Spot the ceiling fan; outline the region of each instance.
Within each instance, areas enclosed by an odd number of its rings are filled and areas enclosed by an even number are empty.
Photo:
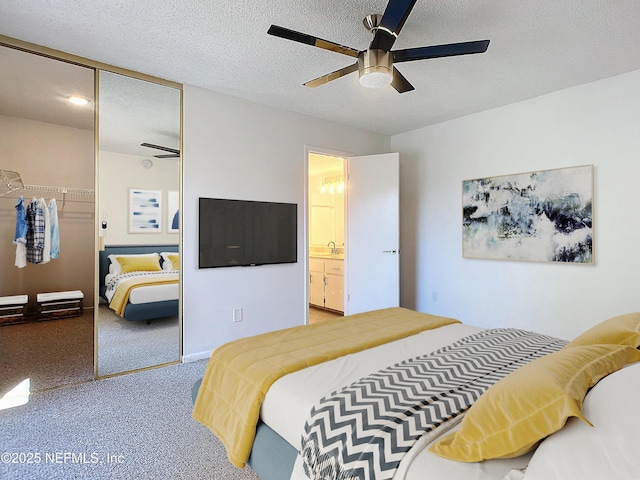
[[[141,146],[163,151],[170,152],[169,154],[162,154],[154,155],[155,158],[180,158],[180,150],[158,145],[147,143],[140,143]]]
[[[412,84],[395,68],[394,63],[479,53],[483,53],[487,50],[490,40],[485,40],[421,47],[390,51],[396,40],[416,1],[417,0],[390,0],[383,15],[375,14],[367,16],[363,21],[366,28],[372,32],[373,38],[367,50],[359,50],[272,24],[267,33],[271,35],[343,54],[358,59],[355,63],[307,82],[303,85],[314,88],[358,70],[360,84],[370,88],[381,88],[389,84],[400,93],[415,90]]]

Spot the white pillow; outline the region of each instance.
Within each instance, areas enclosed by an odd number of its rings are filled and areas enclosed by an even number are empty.
[[[111,254],[107,256],[111,262],[109,269],[109,273],[117,274],[121,273],[121,266],[117,259],[119,257],[137,257],[152,256],[156,256],[159,254],[154,252],[155,253],[141,254]]]
[[[536,450],[527,469],[523,480],[631,480],[640,478],[639,448],[640,444],[640,409],[638,403],[640,396],[640,361],[627,366],[603,379],[593,387],[584,400],[582,414],[595,426],[591,427],[576,418],[570,418],[564,428],[545,439]]]

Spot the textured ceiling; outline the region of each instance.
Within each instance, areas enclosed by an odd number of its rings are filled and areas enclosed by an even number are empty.
[[[94,129],[94,70],[9,48],[0,46],[0,114],[83,129]],[[101,70],[99,81],[100,101],[99,144],[100,150],[143,156],[149,156],[168,153],[139,145],[144,142],[176,149],[180,149],[180,93],[177,89]],[[91,101],[88,105],[75,106],[68,102],[69,96],[81,96]]]
[[[492,40],[486,54],[437,59],[398,64],[398,68],[415,87],[415,91],[400,95],[392,89],[370,90],[359,86],[356,72],[312,90],[301,83],[350,64],[351,60],[346,56],[266,35],[271,23],[363,50],[371,38],[360,22],[367,14],[384,12],[386,0],[271,1],[245,0],[218,2],[199,0],[109,0],[59,0],[52,2],[25,0],[1,0],[0,5],[0,34],[152,75],[387,134],[395,134],[640,68],[640,0],[418,0],[393,49],[484,39]]]
[[[145,156],[168,154],[167,152],[141,147],[142,142],[180,150],[180,92],[176,89],[105,71],[100,73],[99,86],[99,144],[101,150]]]

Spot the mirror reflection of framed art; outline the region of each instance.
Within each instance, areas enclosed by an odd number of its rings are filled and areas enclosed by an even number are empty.
[[[129,233],[160,233],[162,230],[161,212],[162,214],[161,201],[161,191],[136,189],[129,189]]]
[[[168,191],[167,206],[167,233],[177,233],[179,230],[179,191]]]

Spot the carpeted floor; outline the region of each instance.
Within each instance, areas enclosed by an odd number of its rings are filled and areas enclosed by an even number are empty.
[[[45,321],[30,321],[26,323],[0,326],[0,398],[28,378],[30,391],[36,392],[93,380],[94,376],[94,309],[85,309],[83,316]],[[143,322],[129,322],[119,317],[105,306],[100,306],[99,361],[99,375],[104,376],[131,370],[167,363],[179,360],[179,323],[176,317],[152,320],[150,324]]]
[[[52,479],[146,479],[259,480],[251,468],[237,469],[228,462],[223,447],[209,430],[191,418],[191,387],[204,373],[206,361],[163,367],[33,394],[26,405],[0,411],[0,444],[4,453],[0,463],[0,479]]]
[[[155,319],[148,323],[144,321],[128,321],[117,315],[105,305],[100,305],[98,312],[98,376],[104,376],[167,363],[179,360],[179,324],[178,317],[170,317]]]
[[[32,321],[22,324],[0,326],[0,398],[23,380],[29,379],[31,391],[40,391],[64,385],[87,381],[94,378],[93,361],[93,348],[94,314],[93,309],[85,309],[83,315],[79,317],[42,321]]]

